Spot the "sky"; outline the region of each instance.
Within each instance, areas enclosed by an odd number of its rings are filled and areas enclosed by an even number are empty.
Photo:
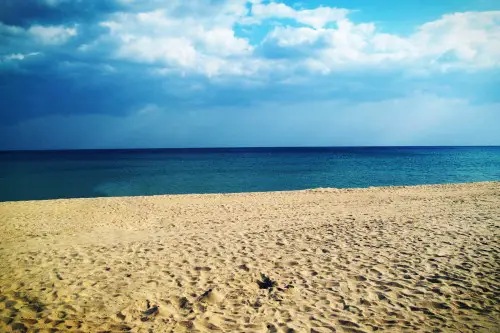
[[[286,1],[242,0],[2,0],[0,4],[0,150],[195,147],[468,145],[500,145],[500,3],[496,0],[337,0]]]

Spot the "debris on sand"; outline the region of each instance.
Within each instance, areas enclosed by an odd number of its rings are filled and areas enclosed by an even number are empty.
[[[148,321],[159,313],[159,306],[157,305],[150,306],[150,303],[148,299],[147,304],[147,310],[143,312],[142,313],[141,321]]]
[[[262,273],[260,275],[262,280],[261,281],[257,281],[257,285],[258,284],[260,289],[267,289],[270,291],[275,287],[277,286],[277,282],[271,279],[266,275]]]

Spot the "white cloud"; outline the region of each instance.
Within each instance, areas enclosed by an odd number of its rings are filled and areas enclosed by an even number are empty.
[[[163,67],[162,72],[189,72],[200,73],[210,76],[225,74],[245,75],[249,70],[243,68],[242,61],[250,58],[253,48],[247,40],[236,36],[233,27],[238,18],[245,15],[248,11],[243,1],[222,3],[219,8],[209,10],[214,11],[210,17],[184,17],[174,14],[180,8],[172,5],[171,8],[139,13],[121,13],[114,15],[107,21],[101,22],[101,26],[108,28],[111,39],[119,45],[113,56],[119,58],[128,59],[133,61],[151,63]],[[83,45],[80,50],[88,50],[90,45]],[[103,38],[102,43],[109,42],[109,39]],[[93,47],[101,47],[98,43]]]
[[[24,33],[24,29],[20,28],[21,27],[7,25],[1,22],[0,23],[0,34],[7,36],[18,36],[23,34]]]
[[[32,25],[28,30],[29,33],[42,44],[51,45],[65,44],[70,38],[76,36],[77,32],[76,28],[72,28],[61,26],[52,26]]]
[[[267,35],[267,40],[273,41],[282,47],[293,47],[301,45],[310,45],[315,43],[319,38],[322,34],[322,31],[307,27],[282,27],[277,27]]]
[[[12,61],[12,60],[16,61],[20,61],[25,59],[29,57],[35,56],[40,54],[40,52],[33,52],[29,53],[25,53],[27,54],[19,53],[15,53],[3,56],[0,58],[2,62],[5,61]]]
[[[191,67],[195,65],[197,55],[196,51],[189,40],[185,38],[166,37],[162,38],[153,38],[145,36],[129,36],[120,47],[117,52],[117,56],[125,58],[134,58],[141,61],[152,63],[158,61],[182,67]]]
[[[414,35],[410,37],[410,42],[415,45],[418,53],[417,56],[426,57],[438,62],[446,62],[445,67],[476,67],[480,68],[497,66],[500,65],[500,11],[493,11],[489,12],[469,12],[444,15],[441,19],[422,25]]]
[[[459,69],[481,69],[500,65],[500,12],[474,12],[451,14],[416,28],[415,33],[409,36],[401,36],[379,32],[375,24],[370,22],[357,24],[347,18],[349,10],[330,7],[320,7],[313,9],[296,9],[282,3],[274,2],[265,4],[255,1],[251,4],[241,0],[221,2],[212,7],[205,7],[200,3],[186,5],[181,2],[171,2],[165,9],[138,13],[117,13],[101,25],[108,28],[111,38],[119,44],[114,56],[135,61],[156,64],[162,67],[161,72],[201,73],[209,76],[228,75],[252,75],[272,72],[278,74],[307,71],[325,74],[337,71],[344,71],[359,67],[396,68],[412,71],[425,71]],[[276,24],[263,40],[252,45],[249,40],[236,35],[234,28],[237,23],[263,30],[259,23],[271,18]],[[292,19],[300,25],[279,25],[280,19]],[[183,8],[185,16],[177,14]],[[82,50],[90,46],[82,45]]]
[[[223,56],[245,55],[250,53],[253,48],[248,41],[242,38],[236,37],[233,30],[228,28],[215,28],[204,33],[200,34],[200,41],[204,44],[206,52],[212,54]]]
[[[285,4],[273,2],[268,4],[255,4],[252,8],[252,14],[254,18],[261,19],[279,19],[286,18],[293,19],[298,22],[315,28],[316,29],[320,29],[324,27],[329,23],[333,23],[345,18],[349,11],[350,10],[328,7],[319,7],[315,9],[307,9],[297,10]]]
[[[479,69],[500,66],[500,11],[495,12],[471,12],[446,15],[438,20],[424,24],[416,29],[415,33],[406,37],[378,32],[375,25],[371,23],[356,24],[347,19],[337,20],[337,27],[316,29],[301,27],[277,27],[266,36],[266,43],[273,43],[279,48],[300,48],[304,57],[302,63],[294,59],[295,66],[312,65],[312,69],[321,67],[323,72],[349,69],[360,66],[397,66],[412,69],[438,70],[461,69]]]
[[[112,13],[99,26],[106,28],[104,33],[94,39],[88,39],[75,49],[82,54],[107,54],[111,57],[154,65],[156,74],[202,74],[210,77],[225,76],[248,76],[273,78],[295,74],[318,73],[326,75],[333,72],[357,69],[395,69],[407,72],[420,73],[455,70],[479,70],[500,67],[500,11],[453,13],[416,27],[414,33],[406,36],[381,32],[373,22],[354,22],[348,17],[349,9],[329,7],[320,7],[309,9],[298,9],[279,2],[263,3],[258,0],[223,0],[211,3],[203,0],[184,1],[176,0],[167,2],[158,9],[139,12],[128,11]],[[61,46],[79,34],[76,26],[46,26],[36,24],[26,29],[0,23],[0,33],[6,36],[13,47],[0,47],[5,59],[6,55],[27,54],[36,50],[43,50],[37,46]],[[261,40],[255,40],[252,32],[262,35],[263,29],[269,29]],[[66,0],[44,0],[54,6]],[[123,0],[123,6],[138,6],[135,2]],[[242,26],[251,37],[243,37]],[[25,44],[16,41],[24,38]],[[269,24],[262,24],[267,19]]]

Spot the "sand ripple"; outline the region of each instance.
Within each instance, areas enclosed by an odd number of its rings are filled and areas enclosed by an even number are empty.
[[[500,325],[500,182],[470,184],[348,190],[321,189],[291,192],[218,195],[164,196],[127,198],[108,198],[0,203],[0,331],[156,332],[477,332],[498,332]],[[273,289],[259,289],[260,273],[267,275],[278,284]]]

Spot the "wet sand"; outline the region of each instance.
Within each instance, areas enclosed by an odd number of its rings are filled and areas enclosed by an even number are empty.
[[[284,192],[80,199],[0,203],[0,331],[163,332],[500,332],[500,182],[466,184],[336,190],[326,189]],[[262,283],[261,272],[276,283]]]

